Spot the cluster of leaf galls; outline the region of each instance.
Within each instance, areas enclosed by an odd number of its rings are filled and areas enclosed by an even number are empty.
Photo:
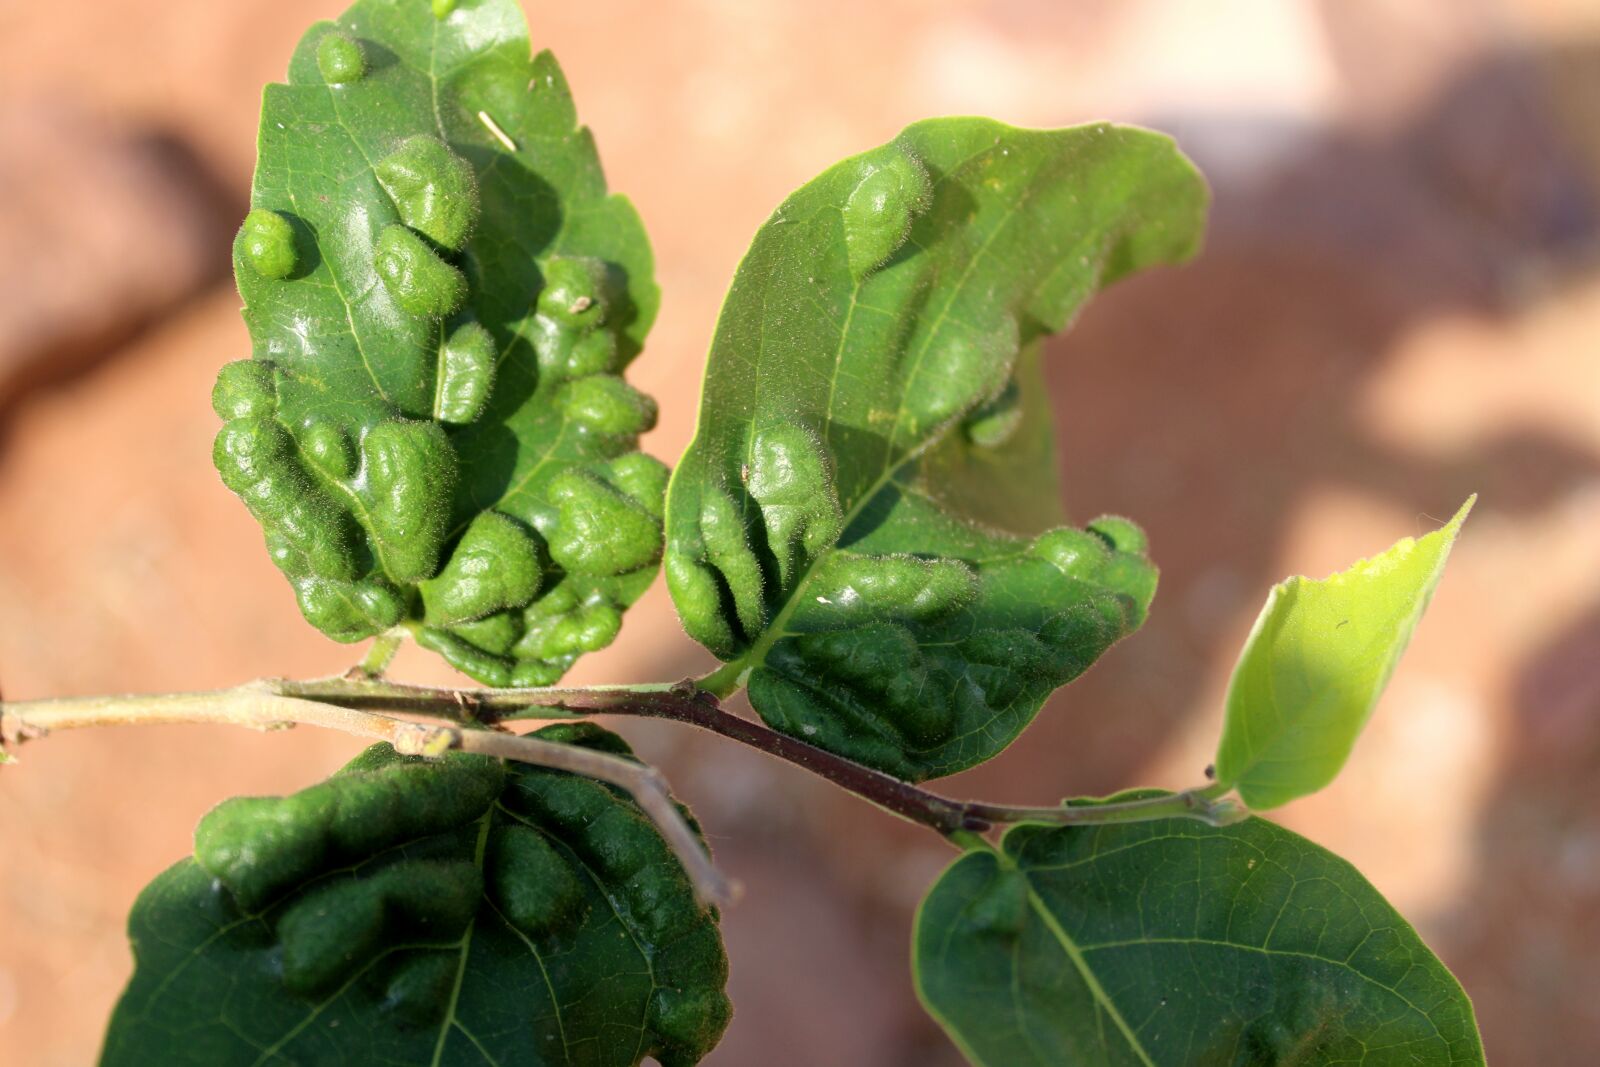
[[[874,518],[849,531],[832,453],[802,412],[789,419],[759,416],[747,439],[700,443],[708,473],[675,499],[664,568],[687,631],[725,660],[750,664],[746,683],[753,704],[769,725],[903,778],[921,779],[971,766],[1004,747],[1047,696],[1141,623],[1157,581],[1142,532],[1126,519],[1102,518],[1086,529],[1053,529],[1030,541],[938,513],[924,516],[931,527],[962,528],[951,540],[911,535],[884,552],[869,547]],[[870,495],[914,494],[918,455],[961,424],[967,443],[981,450],[1002,445],[1020,423],[1019,391],[1011,377],[1020,344],[1016,316],[999,301],[977,301],[961,316],[942,316],[943,330],[893,369],[892,402],[864,432],[882,441],[883,473]],[[838,197],[845,269],[857,303],[872,304],[874,276],[898,263],[918,218],[934,208],[933,181],[911,144],[895,142],[849,161],[824,198]],[[906,516],[881,525],[910,527],[920,521]],[[858,482],[873,472],[845,471]]]
[[[433,762],[398,755],[387,743],[371,747],[334,777],[291,796],[233,798],[208,814],[197,830],[195,858],[240,910],[271,926],[273,941],[265,950],[289,992],[305,998],[328,999],[359,976],[363,983],[352,995],[369,997],[401,1027],[435,1027],[447,1013],[469,946],[467,931],[491,952],[492,929],[502,920],[542,953],[559,955],[588,930],[617,920],[648,962],[653,983],[640,1047],[664,1063],[694,1063],[715,1043],[727,1021],[726,964],[713,914],[699,908],[685,874],[643,813],[611,789],[590,779],[455,752]],[[621,739],[587,723],[546,728],[541,737],[628,756]],[[551,996],[582,997],[582,987],[557,970]]]
[[[384,226],[375,241],[372,266],[395,306],[416,319],[440,324],[432,410],[346,428],[313,416],[289,426],[279,417],[278,386],[290,372],[259,359],[224,366],[214,393],[214,407],[226,422],[216,441],[215,462],[224,479],[263,525],[273,560],[290,579],[305,618],[337,641],[357,641],[419,617],[418,639],[479,680],[496,685],[553,683],[577,656],[613,641],[625,606],[591,584],[579,590],[560,580],[565,573],[599,580],[654,567],[661,556],[665,466],[633,450],[562,471],[547,488],[555,520],[538,529],[517,517],[455,501],[460,471],[449,428],[468,426],[488,414],[502,347],[463,307],[470,293],[466,274],[451,260],[465,249],[479,218],[479,193],[472,166],[433,136],[407,137],[372,168],[401,221]],[[616,329],[607,327],[611,285],[605,263],[582,257],[551,256],[540,262],[544,282],[535,299],[531,329],[541,377],[563,384],[555,396],[559,413],[577,432],[627,444],[655,424],[656,405],[619,377]],[[299,280],[299,241],[308,240],[286,213],[259,206],[249,214],[239,236],[239,257],[261,278],[292,286]],[[360,44],[335,30],[324,35],[317,48],[318,67],[329,84],[353,82],[366,72]]]
[[[1049,693],[1087,668],[1105,649],[1140,624],[1156,572],[1142,556],[1130,524],[1107,518],[1084,530],[1059,528],[976,565],[957,559],[862,555],[839,549],[819,564],[785,630],[747,680],[752,700],[772,726],[826,746],[849,746],[853,758],[908,779],[929,778],[979,761],[1008,741]],[[984,602],[1005,586],[1026,583],[1042,589],[1063,582],[1081,590],[1072,604],[1011,625],[990,616]]]

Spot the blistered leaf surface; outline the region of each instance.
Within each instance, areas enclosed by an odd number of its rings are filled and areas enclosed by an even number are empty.
[[[1196,172],[1164,136],[1104,125],[1029,132],[982,119],[940,119],[912,125],[889,144],[839,164],[791,196],[761,229],[734,279],[713,343],[696,438],[678,468],[669,494],[665,572],[688,632],[731,664],[726,676],[747,681],[753,706],[774,727],[905,778],[927,778],[975,764],[1002,749],[1036,713],[1043,699],[1141,622],[1156,584],[1141,533],[1123,519],[1061,529],[1047,404],[1039,389],[1038,340],[1064,326],[1093,289],[1144,266],[1185,259],[1199,240],[1207,194]]]
[[[593,780],[459,753],[434,762],[397,756],[388,745],[376,745],[330,780],[288,797],[235,798],[209,813],[196,834],[196,856],[165,871],[139,896],[129,922],[137,970],[114,1014],[102,1062],[108,1067],[224,1067],[277,1064],[634,1065],[651,1055],[666,1067],[694,1064],[717,1042],[729,1016],[726,962],[713,913],[703,912],[671,851],[633,802]],[[628,754],[620,739],[588,724],[546,728],[538,736]]]
[[[1447,525],[1419,539],[1406,537],[1384,552],[1320,581],[1296,576],[1275,585],[1244,647],[1229,687],[1225,725],[1215,764],[1218,782],[1236,786],[1245,804],[1263,811],[1324,788],[1342,768],[1430,601],[1456,537],[1474,501],[1469,499]]]
[[[1018,827],[1005,836],[1000,854],[971,851],[950,867],[931,890],[917,917],[914,974],[923,1002],[973,1062],[984,1067],[1059,1067],[1082,1064],[1149,1067],[1220,1067],[1243,1064],[1477,1065],[1485,1061],[1470,1003],[1459,985],[1404,920],[1352,866],[1299,836],[1259,818],[1221,829],[1182,819],[1098,827]]]
[[[578,123],[563,75],[548,52],[530,58],[526,26],[515,0],[468,0],[449,6],[417,0],[362,0],[335,22],[312,27],[293,56],[287,85],[268,85],[264,99],[251,211],[235,245],[235,265],[255,358],[223,368],[213,400],[225,423],[214,450],[217,468],[262,524],[273,560],[289,579],[306,619],[337,641],[358,641],[406,621],[420,623],[419,640],[489,685],[549,684],[582,653],[610,642],[622,612],[649,584],[660,556],[664,467],[636,451],[638,434],[654,425],[655,406],[622,379],[658,306],[649,247],[632,206],[607,192],[592,138]]]

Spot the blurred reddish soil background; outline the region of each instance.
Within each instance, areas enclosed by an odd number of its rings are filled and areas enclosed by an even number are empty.
[[[1232,657],[1271,581],[1290,572],[1323,574],[1447,516],[1470,490],[1483,494],[1431,612],[1350,766],[1336,786],[1281,813],[1283,821],[1354,860],[1421,929],[1474,995],[1493,1063],[1600,1063],[1600,143],[1600,12],[1590,0],[1081,0],[528,3],[535,43],[558,52],[616,187],[632,196],[653,233],[666,305],[633,380],[662,400],[663,421],[646,446],[669,461],[690,437],[700,369],[723,289],[749,236],[785,193],[827,165],[931,113],[982,113],[1033,126],[1112,118],[1170,129],[1211,176],[1218,201],[1209,249],[1194,266],[1130,281],[1094,303],[1051,361],[1067,499],[1078,518],[1119,511],[1146,523],[1165,576],[1149,626],[1057,698],[1013,752],[940,787],[956,794],[1032,803],[1137,784],[1192,785],[1206,762]],[[157,5],[58,0],[0,7],[0,678],[10,698],[221,686],[256,676],[332,673],[355,657],[303,625],[252,521],[211,472],[209,390],[216,367],[249,351],[226,266],[227,240],[246,203],[260,84],[278,77],[302,28],[338,11],[334,0],[173,0]],[[658,723],[621,726],[696,807],[747,898],[726,917],[737,1016],[714,1065],[941,1065],[959,1062],[914,1004],[906,967],[910,909],[950,854],[938,841],[762,757]],[[226,794],[290,791],[326,775],[359,747],[341,736],[188,727],[67,734],[30,747],[0,779],[0,1062],[29,1067],[88,1064],[129,966],[122,919],[139,886],[186,850],[195,819]],[[633,612],[620,642],[573,672],[574,683],[676,678],[706,667],[659,587]],[[433,659],[408,649],[395,671],[408,680],[448,680]]]

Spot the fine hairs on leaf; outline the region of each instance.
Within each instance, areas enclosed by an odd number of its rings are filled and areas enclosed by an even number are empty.
[[[607,183],[554,57],[534,52],[516,0],[360,0],[336,20],[312,26],[263,100],[252,201],[233,248],[252,352],[218,370],[215,468],[252,514],[305,619],[334,641],[373,641],[359,665],[330,679],[265,679],[210,692],[0,702],[0,759],[50,732],[98,725],[194,722],[335,728],[372,744],[329,779],[290,795],[226,799],[200,822],[192,851],[143,890],[128,921],[135,969],[104,1038],[106,1067],[319,1067],[345,1064],[690,1067],[715,1049],[732,1017],[720,916],[738,898],[691,814],[622,739],[584,716],[651,717],[705,730],[806,769],[940,836],[958,851],[916,914],[911,980],[929,1013],[971,1063],[985,1067],[1268,1064],[1482,1065],[1483,1051],[1468,996],[1400,914],[1345,860],[1254,814],[1322,789],[1344,765],[1437,586],[1468,512],[1319,582],[1296,577],[1274,587],[1232,676],[1212,780],[1190,787],[1008,806],[945,796],[923,783],[993,759],[1022,735],[1048,698],[1144,622],[1158,585],[1141,527],[1117,515],[1071,524],[1060,502],[1044,348],[1097,290],[1139,270],[1185,264],[1201,245],[1209,194],[1201,176],[1167,136],[1108,124],[1028,131],[983,118],[932,118],[825,170],[778,205],[737,268],[711,344],[696,435],[673,470],[637,448],[657,406],[625,380],[658,308],[651,253],[640,217]],[[605,647],[660,570],[685,629],[721,661],[706,677],[588,688],[555,687],[580,655]],[[467,689],[412,685],[383,677],[402,641],[414,640],[481,684]],[[755,718],[723,703],[745,689]],[[520,736],[520,720],[568,719]]]

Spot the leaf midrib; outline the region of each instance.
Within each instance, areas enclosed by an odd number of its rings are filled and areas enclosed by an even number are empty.
[[[329,275],[333,282],[335,291],[344,307],[351,337],[373,384],[380,398],[386,403],[393,403],[382,383],[367,353],[365,344],[354,320],[354,308],[351,300],[345,293],[333,260],[322,251],[320,237],[313,232],[313,238],[317,241],[319,257],[329,266]],[[334,89],[330,85],[327,89],[331,109],[338,124],[364,161],[367,171],[376,179],[375,164],[355,130],[346,119]],[[298,197],[291,193],[291,201],[298,208]]]
[[[540,835],[556,850],[583,871],[607,906],[618,925],[627,935],[636,952],[644,963],[651,985],[650,991],[646,996],[646,1007],[662,987],[656,973],[654,957],[645,947],[633,925],[618,906],[606,884],[588,860],[577,852],[569,843],[552,833],[545,827],[516,812],[497,800],[493,808]],[[636,1059],[643,1054],[643,1043],[649,1029],[641,1019],[634,1055]]]
[[[439,1067],[450,1031],[457,1023],[456,1015],[479,912],[475,909],[460,942],[458,968],[445,1015],[440,1027],[439,1035],[431,1062],[431,1067]],[[489,833],[496,805],[491,804],[479,819],[479,830],[474,852],[474,863],[480,874],[483,870]]]
[[[1036,913],[1072,963],[1095,1001],[1113,1021],[1131,1050],[1146,1067],[1158,1067],[1139,1041],[1112,998],[1105,990],[1077,944],[1064,930],[1034,888],[1031,879],[1027,879],[1027,872],[1023,870],[1030,909]]]
[[[945,438],[960,419],[949,418],[918,444],[908,445],[899,459],[891,461],[904,417],[906,394],[910,382],[976,266],[992,244],[1033,195],[1035,171],[1023,196],[1008,203],[1004,212],[969,258],[932,326],[919,347],[897,402],[897,415],[888,440],[880,474],[843,515],[839,527],[841,539],[864,510],[901,471]],[[838,550],[838,541],[817,554],[796,580],[786,601],[752,645],[732,662],[730,673],[742,682],[755,667],[762,666],[773,645],[787,634],[787,622],[803,601],[804,589],[820,564]],[[865,278],[853,282],[849,312],[841,325],[839,342],[836,348],[824,432],[832,425],[833,387],[843,360],[856,307],[865,283]],[[992,150],[991,146],[972,153],[945,171],[934,184],[935,190]],[[759,395],[760,371],[764,361],[766,319],[763,315],[756,359],[756,391]],[[751,426],[746,439],[746,464],[752,463],[756,416],[753,400]],[[1042,280],[1029,289],[1030,298],[1038,293]]]
[[[429,64],[426,70],[415,64],[402,62],[403,66],[428,80],[433,121],[441,140],[448,144],[450,140],[440,105],[440,90],[442,77],[437,68],[438,36],[439,28],[437,20],[431,29],[429,48]],[[382,385],[355,324],[353,302],[345,293],[336,272],[330,271],[334,290],[344,308],[350,334],[370,379],[381,398],[386,402],[393,403]],[[532,470],[514,485],[509,487],[492,503],[484,506],[474,498],[473,505],[479,512],[502,506],[519,494],[527,484],[553,457],[565,439],[567,424],[564,419],[556,439],[549,444]],[[356,131],[346,119],[334,88],[327,89],[335,120],[362,158],[367,172],[376,179],[376,165]],[[532,340],[526,333],[526,319],[507,322],[509,339],[497,354],[496,368],[503,363],[519,340],[531,346]],[[546,249],[558,247],[568,228],[570,212],[563,210],[555,233],[546,245]],[[454,539],[469,522],[464,520],[451,528],[446,537]],[[500,422],[508,428],[521,409],[505,413]],[[520,155],[516,153],[496,153],[491,159],[490,168],[505,157]],[[349,493],[344,491],[364,513],[364,506]],[[439,343],[443,341],[443,324],[437,328]]]

